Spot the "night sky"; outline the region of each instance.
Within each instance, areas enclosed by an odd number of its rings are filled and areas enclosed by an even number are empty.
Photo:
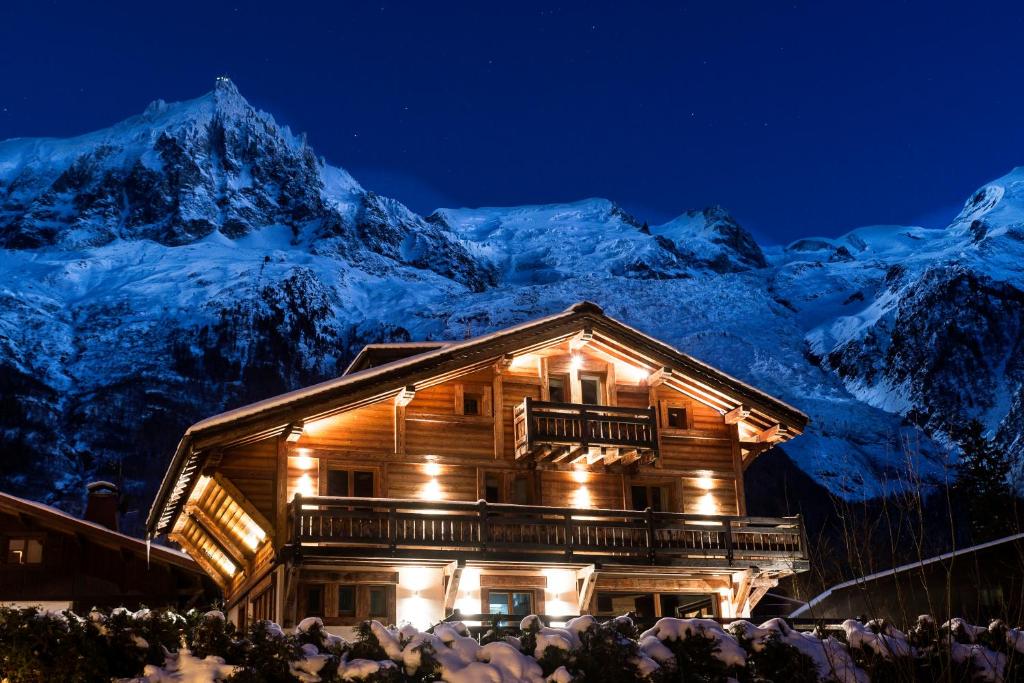
[[[100,128],[142,111],[149,101],[190,99],[211,90],[217,74],[228,74],[248,100],[298,131],[331,163],[346,168],[365,185],[425,213],[438,206],[508,205],[609,197],[651,224],[711,203],[726,206],[764,242],[782,242],[811,234],[834,235],[860,225],[892,222],[945,226],[974,188],[1024,162],[1024,90],[1020,74],[1024,11],[1019,3],[706,2],[538,4],[523,2],[410,3],[13,2],[0,3],[0,139],[17,136],[67,136]]]

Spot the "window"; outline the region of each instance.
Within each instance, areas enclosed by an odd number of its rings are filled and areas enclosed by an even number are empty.
[[[306,598],[306,606],[305,613],[309,616],[314,616],[323,617],[323,601],[324,589],[321,584],[307,585],[305,594]]]
[[[551,402],[562,403],[568,402],[568,393],[566,390],[567,381],[563,376],[553,376],[549,378],[549,399]]]
[[[7,556],[7,563],[24,565],[39,564],[42,562],[42,552],[43,548],[41,540],[32,538],[12,538],[8,540],[6,558]]]
[[[631,488],[632,508],[635,510],[644,510],[649,507],[654,511],[666,511],[667,497],[667,492],[663,486],[653,485],[633,485]]]
[[[591,376],[581,376],[580,380],[581,396],[581,402],[584,404],[595,405],[602,404],[601,387],[602,383],[600,378]]]
[[[489,590],[487,602],[489,614],[517,615],[528,615],[533,613],[533,591],[525,591]]]
[[[499,503],[504,502],[502,499],[502,478],[500,473],[493,472],[485,473],[484,482],[484,499],[489,503]]]
[[[387,588],[382,586],[372,586],[368,588],[369,604],[369,617],[388,618],[387,601]]]
[[[371,498],[375,495],[374,475],[372,471],[329,469],[327,475],[327,495],[331,496]]]
[[[356,610],[356,586],[338,586],[338,616],[355,616]]]
[[[687,419],[687,412],[685,407],[668,407],[666,414],[667,428],[686,429],[688,428]]]
[[[464,393],[463,398],[463,415],[477,416],[482,414],[482,396],[478,394]]]
[[[512,504],[527,505],[533,504],[534,500],[533,493],[533,485],[531,475],[524,473],[513,475],[511,490],[511,500]]]

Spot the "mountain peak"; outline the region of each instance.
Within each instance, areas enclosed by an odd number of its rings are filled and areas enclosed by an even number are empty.
[[[670,240],[680,249],[692,252],[718,272],[732,272],[766,267],[767,263],[762,251],[753,236],[722,206],[713,205],[700,210],[691,210],[662,225],[651,228],[652,233]]]

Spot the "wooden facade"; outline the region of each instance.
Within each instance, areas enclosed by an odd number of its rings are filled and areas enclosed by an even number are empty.
[[[271,617],[285,624],[314,613],[331,625],[348,626],[368,617],[424,625],[446,618],[456,609],[465,614],[544,612],[553,615],[607,612],[628,603],[641,612],[743,615],[780,576],[806,569],[806,547],[799,519],[755,519],[744,517],[743,472],[764,449],[799,434],[807,422],[804,414],[604,315],[595,305],[583,303],[557,315],[465,342],[370,346],[360,355],[343,378],[198,422],[183,438],[149,517],[150,533],[168,533],[220,583],[236,620]]]
[[[0,493],[0,546],[4,550],[0,562],[0,604],[43,607],[56,610],[71,609],[84,613],[93,607],[169,607],[182,609],[210,605],[218,593],[212,581],[192,559],[176,550],[153,545],[148,552],[144,541],[69,515],[52,507]]]

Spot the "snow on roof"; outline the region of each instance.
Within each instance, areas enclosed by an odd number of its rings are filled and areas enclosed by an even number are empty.
[[[409,342],[373,343],[364,345],[362,349],[358,352],[342,374],[344,376],[353,373],[355,368],[359,366],[364,359],[375,351],[397,351],[421,349],[424,351],[438,349],[449,345],[453,342],[445,341],[412,341]],[[405,354],[404,358],[419,354]]]
[[[1024,533],[1019,533],[965,548],[954,550],[940,555],[909,563],[837,584],[829,588],[789,614],[789,618],[794,618],[802,615],[832,595],[832,593],[849,587],[865,584],[871,581],[889,576],[894,576],[905,571],[919,568],[956,557],[1010,542],[1024,539]]]
[[[36,513],[45,516],[58,518],[62,521],[87,528],[91,532],[104,536],[121,543],[139,544],[139,552],[146,552],[146,544],[144,540],[115,531],[100,524],[76,517],[62,510],[46,504],[18,497],[8,493],[0,492],[0,508],[14,509],[20,512]],[[150,552],[158,555],[165,554],[171,561],[186,562],[199,572],[199,567],[189,555],[179,550],[164,546],[150,545]]]

